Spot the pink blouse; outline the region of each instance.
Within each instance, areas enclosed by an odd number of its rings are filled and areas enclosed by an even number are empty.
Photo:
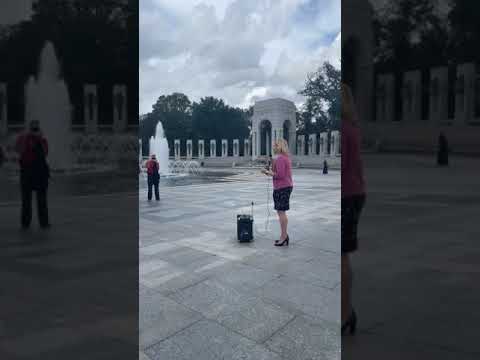
[[[286,155],[280,154],[277,158],[273,160],[273,171],[275,175],[273,177],[273,185],[274,189],[279,189],[289,187],[293,187],[291,164],[290,158]]]
[[[342,198],[355,195],[363,195],[365,192],[365,184],[363,171],[363,167],[360,155],[360,146],[361,142],[360,137],[360,128],[349,121],[342,121],[341,132],[341,151],[342,155],[341,160],[341,194]]]

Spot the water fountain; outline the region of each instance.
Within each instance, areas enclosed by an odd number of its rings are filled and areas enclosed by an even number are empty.
[[[170,173],[169,160],[169,151],[168,142],[164,135],[163,127],[161,122],[158,122],[156,128],[155,135],[150,138],[149,145],[149,155],[155,154],[159,163],[160,175],[166,175]]]
[[[36,77],[31,76],[25,86],[25,119],[27,123],[32,120],[39,120],[41,125],[42,131],[49,143],[49,162],[52,169],[65,169],[71,167],[71,155],[70,151],[71,137],[71,118],[72,108],[67,86],[61,75],[60,67],[53,44],[47,41],[41,53]]]

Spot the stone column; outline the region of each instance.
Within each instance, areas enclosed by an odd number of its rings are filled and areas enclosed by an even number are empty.
[[[85,129],[87,133],[94,133],[98,132],[98,97],[97,86],[93,84],[86,84],[84,87],[84,119]]]
[[[309,136],[308,145],[309,143],[308,151],[308,155],[312,156],[316,155],[316,134],[310,134]]]
[[[457,78],[455,92],[456,92],[455,99],[455,123],[460,124],[464,124],[473,120],[474,116],[474,82],[476,74],[475,73],[475,64],[471,63],[465,63],[457,67]]]
[[[421,72],[418,70],[405,72],[403,77],[402,92],[402,120],[406,123],[418,123],[421,119]]]
[[[179,139],[175,139],[174,142],[174,154],[175,160],[179,160],[181,156],[181,140]]]
[[[214,139],[210,140],[210,157],[216,157],[216,140],[212,140]]]
[[[297,141],[297,155],[303,156],[305,153],[305,139],[304,135],[299,135]]]
[[[222,139],[222,147],[221,156],[223,157],[227,157],[228,155],[228,140],[224,139]]]
[[[446,122],[448,119],[448,67],[437,67],[432,69],[431,68],[430,83],[429,106],[429,120],[432,124]]]
[[[115,132],[117,133],[125,131],[127,128],[127,89],[125,85],[114,85],[113,90],[113,127]]]
[[[233,155],[234,157],[238,157],[239,155],[239,139],[234,139],[233,142]]]
[[[192,159],[193,151],[193,144],[191,139],[188,139],[186,142],[186,149],[187,159]]]
[[[204,140],[198,140],[198,155],[199,159],[204,159],[205,155]]]
[[[335,156],[339,154],[340,146],[340,144],[339,131],[332,131],[331,134],[331,143],[330,154],[331,156]]]
[[[326,157],[328,154],[328,134],[327,132],[324,132],[320,133],[320,155],[324,157]]]
[[[376,115],[377,113],[376,122],[385,122],[390,123],[394,121],[395,115],[395,108],[394,101],[395,97],[394,76],[393,74],[383,74],[377,76],[377,92]]]
[[[8,110],[7,104],[8,106],[7,99],[8,101],[7,92],[7,85],[4,83],[0,83],[0,137],[6,136],[8,132],[8,117],[7,108]]]
[[[249,139],[245,139],[244,142],[244,157],[246,158],[250,156],[250,143]]]

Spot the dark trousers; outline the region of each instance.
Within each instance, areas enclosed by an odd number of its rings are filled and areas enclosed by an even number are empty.
[[[32,186],[32,179],[27,175],[21,174],[21,194],[22,200],[21,223],[24,228],[30,226],[32,218],[32,202],[33,192],[36,191],[37,209],[40,226],[44,227],[48,226],[49,222],[48,214],[47,193],[47,187],[44,187],[36,189]]]
[[[155,192],[155,196],[156,200],[160,200],[159,189],[159,180],[156,176],[148,175],[148,200],[151,200],[152,198],[152,187],[154,187]]]

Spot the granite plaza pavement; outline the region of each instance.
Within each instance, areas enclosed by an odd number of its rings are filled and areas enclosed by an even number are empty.
[[[269,229],[265,230],[267,215],[267,179],[255,170],[243,171],[220,182],[160,188],[161,201],[146,202],[145,179],[140,179],[139,214],[140,238],[140,315],[139,324],[140,359],[163,360],[268,360],[305,360],[340,359],[340,172],[335,170],[324,176],[319,170],[296,169],[294,173],[295,186],[291,200],[289,232],[291,239],[290,247],[275,248],[272,243],[278,235],[278,222],[272,209]],[[256,204],[254,210],[256,232],[254,242],[240,245],[236,240],[236,213],[249,213],[252,199]]]
[[[480,170],[478,158],[451,157],[449,169],[435,167],[435,156],[403,155],[372,155],[364,155],[365,170],[367,181],[367,202],[360,222],[359,233],[359,250],[353,257],[352,262],[355,270],[353,299],[359,318],[357,336],[342,338],[342,359],[378,359],[401,360],[405,359],[472,360],[480,358],[478,340],[480,317],[480,292],[478,284],[480,256],[480,232],[478,224],[480,193],[479,186]]]

